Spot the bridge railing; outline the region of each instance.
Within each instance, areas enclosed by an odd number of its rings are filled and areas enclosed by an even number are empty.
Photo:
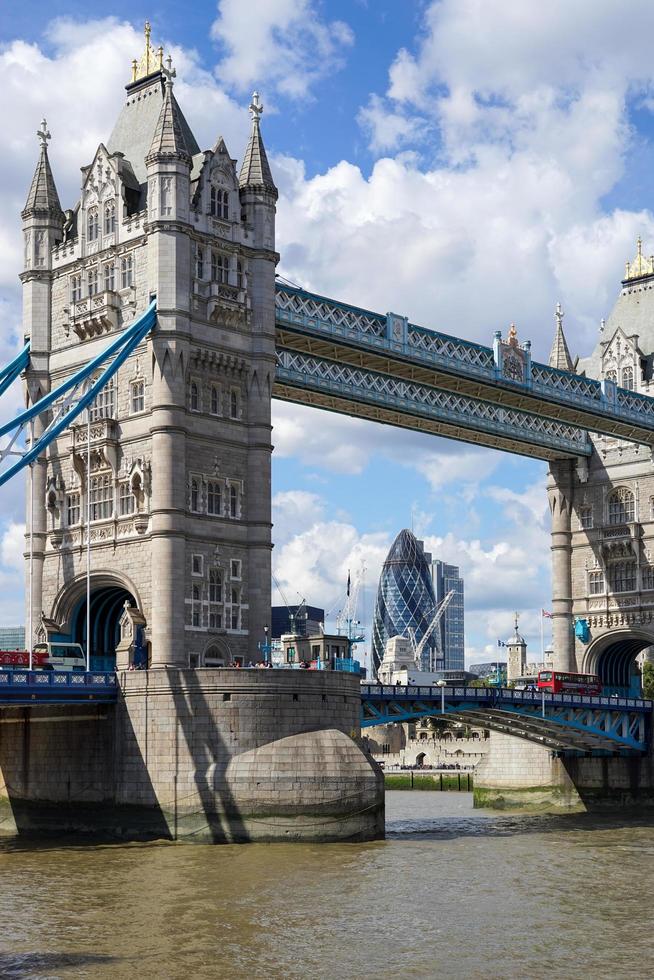
[[[427,699],[433,702],[458,700],[491,704],[506,703],[538,706],[542,704],[596,707],[608,709],[629,709],[650,712],[654,709],[654,702],[646,699],[600,695],[560,694],[538,691],[522,691],[509,688],[487,688],[460,686],[446,686],[442,688],[437,686],[362,684],[361,689],[362,698],[379,698],[385,700],[416,700]]]
[[[115,673],[111,672],[44,671],[14,670],[0,670],[0,696],[9,689],[14,692],[28,689],[36,694],[40,689],[45,693],[54,689],[64,691],[78,690],[82,691],[89,688],[100,688],[110,691],[117,690],[117,682]]]

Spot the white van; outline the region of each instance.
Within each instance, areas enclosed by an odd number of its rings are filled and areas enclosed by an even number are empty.
[[[44,644],[37,644],[34,648],[34,654],[43,657],[42,664],[42,669],[46,670],[69,671],[86,671],[86,659],[82,646],[77,643],[55,642]]]

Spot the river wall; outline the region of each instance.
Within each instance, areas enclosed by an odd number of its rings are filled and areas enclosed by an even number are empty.
[[[163,838],[204,842],[369,840],[384,836],[384,789],[382,772],[360,745],[360,678],[335,672],[164,668],[119,674],[121,695],[118,705],[50,706],[0,709],[0,830],[4,832],[88,833],[112,839]]]
[[[584,810],[605,809],[624,806],[654,806],[654,755],[651,748],[648,755],[637,757],[607,757],[561,756],[531,742],[491,731],[488,754],[476,769],[474,777],[474,802],[476,807],[510,808],[533,810]]]

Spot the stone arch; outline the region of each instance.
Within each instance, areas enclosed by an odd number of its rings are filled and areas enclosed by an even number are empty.
[[[423,766],[425,762],[426,757],[426,753],[425,752],[421,752],[417,754],[416,759],[415,765],[418,766]]]
[[[232,661],[232,657],[230,648],[227,642],[221,638],[215,638],[208,642],[202,654],[201,665],[214,667],[221,666],[225,667],[230,665]]]
[[[607,693],[614,693],[640,695],[640,680],[636,666],[636,657],[654,643],[654,630],[648,630],[642,627],[628,627],[607,632],[591,642],[584,654],[581,668],[583,672],[598,674]]]

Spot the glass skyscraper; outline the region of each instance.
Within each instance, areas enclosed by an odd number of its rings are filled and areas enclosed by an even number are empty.
[[[439,624],[440,634],[440,655],[443,661],[438,666],[448,670],[464,669],[464,584],[457,567],[438,560],[431,563],[431,571],[436,602],[440,603],[451,590],[455,592]]]
[[[383,565],[380,577],[372,629],[372,646],[373,668],[376,673],[383,658],[387,640],[395,636],[409,637],[409,628],[415,630],[415,642],[419,644],[433,619],[435,610],[435,597],[430,568],[431,556],[425,553],[421,542],[417,540],[411,531],[404,529],[397,536]],[[428,666],[430,650],[425,648],[423,659]]]

